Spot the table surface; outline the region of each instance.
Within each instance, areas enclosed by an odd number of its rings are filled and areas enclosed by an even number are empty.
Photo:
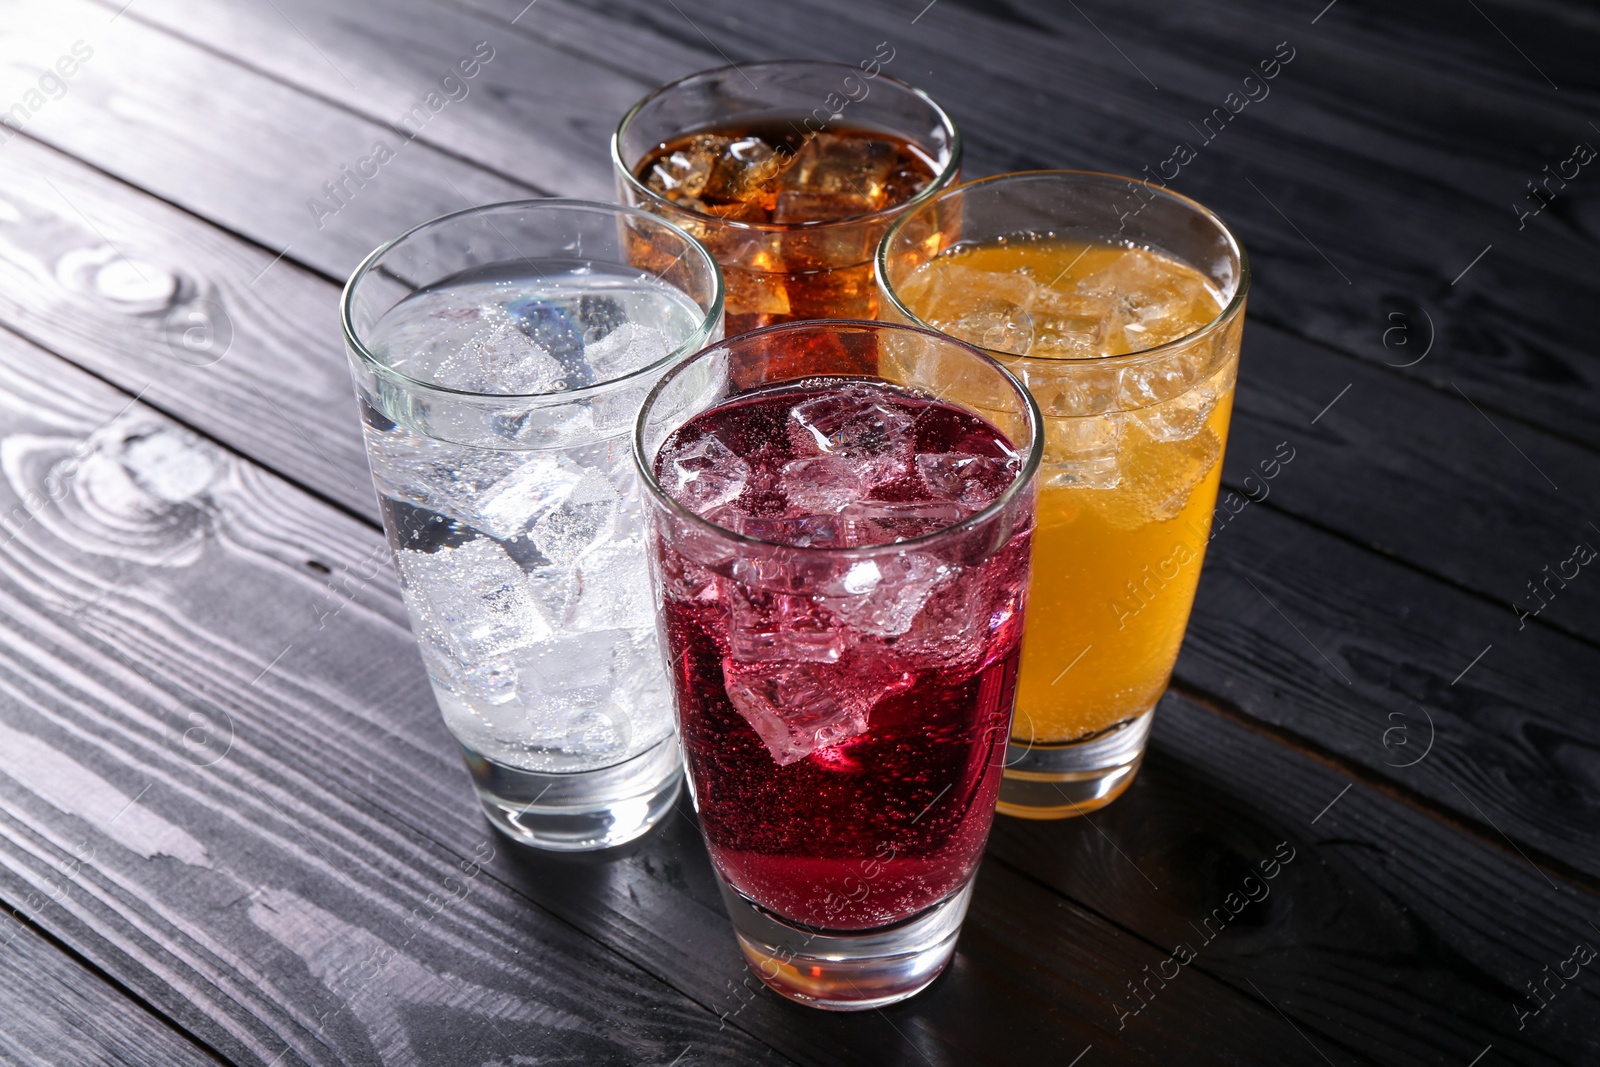
[[[34,1064],[1054,1064],[1597,1064],[1600,1049],[1600,730],[1593,685],[1600,676],[1600,364],[1593,342],[1600,243],[1600,17],[1546,0],[1188,0],[815,0],[602,0],[6,0],[1,22],[0,166],[0,1061]],[[654,85],[708,65],[784,56],[863,61],[888,44],[889,72],[930,90],[965,131],[968,175],[1052,166],[1157,174],[1228,218],[1249,249],[1254,279],[1223,503],[1187,640],[1140,778],[1106,811],[1063,823],[997,822],[953,966],[921,997],[881,1012],[823,1015],[765,993],[741,962],[690,814],[618,854],[566,859],[524,853],[490,833],[436,712],[384,551],[335,316],[341,281],[370,247],[420,220],[476,203],[548,194],[612,199],[606,141],[620,114]]]

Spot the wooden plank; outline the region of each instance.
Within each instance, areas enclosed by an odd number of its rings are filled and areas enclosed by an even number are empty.
[[[1137,930],[1157,944],[1132,979],[1151,1008],[1182,986],[1192,972],[1214,976],[1284,1012],[1306,1035],[1292,1063],[1346,1062],[1328,1040],[1387,1064],[1467,1064],[1493,1046],[1484,1063],[1577,1064],[1600,1058],[1600,991],[1592,981],[1542,983],[1559,968],[1572,976],[1574,945],[1600,946],[1593,922],[1598,898],[1551,881],[1512,849],[1487,846],[1322,764],[1288,757],[1276,742],[1171,694],[1157,714],[1150,755],[1136,782],[1118,802],[1087,819],[1050,823],[1002,819],[990,843],[990,857],[1020,867],[1108,918]],[[1102,1008],[1136,1028],[1147,1022],[1137,1000],[1124,988],[1121,999]],[[1144,963],[1169,979],[1144,985]],[[1194,953],[1180,968],[1171,955],[1180,945]]]
[[[1578,544],[1600,549],[1600,518],[1591,507],[1600,496],[1600,463],[1594,454],[1561,439],[1483,412],[1353,359],[1329,358],[1326,350],[1252,318],[1246,327],[1240,379],[1224,472],[1234,508],[1247,496],[1462,588],[1478,591],[1496,606],[1514,630],[1546,623],[1593,644],[1600,643],[1600,582],[1584,582]],[[1275,455],[1292,450],[1296,457],[1279,478],[1267,479]]]
[[[165,27],[179,36],[219,52],[292,87],[304,89],[407,136],[524,183],[571,196],[612,200],[615,192],[609,176],[608,140],[620,117],[647,87],[636,75],[595,79],[594,63],[525,35],[507,32],[502,20],[460,11],[446,11],[425,0],[392,0],[369,10],[294,2],[244,2],[227,6],[139,1],[124,17]],[[420,122],[412,109],[437,92],[445,105]],[[465,56],[472,75],[464,78],[460,64]],[[115,12],[119,2],[100,5]]]
[[[229,1060],[246,1063],[435,1063],[448,1056],[509,1057],[533,1047],[579,1063],[667,1063],[693,1043],[698,1062],[777,1062],[782,1059],[735,1027],[717,1031],[715,1016],[512,891],[494,874],[507,848],[472,813],[470,791],[446,748],[375,533],[49,356],[1,336],[4,477],[0,508],[12,523],[0,555],[0,765],[0,897]],[[441,792],[460,807],[448,848],[419,830]],[[426,719],[429,745],[419,748],[407,718]]]
[[[27,926],[9,917],[10,907],[0,921],[0,1004],[0,1061],[19,1064],[65,1064],[122,1067],[215,1065],[219,1061],[150,1015],[99,976],[75,962]]]

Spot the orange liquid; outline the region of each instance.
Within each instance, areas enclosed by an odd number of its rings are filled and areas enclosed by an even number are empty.
[[[1127,360],[1097,365],[1094,358],[1139,351],[1188,336],[1217,317],[1223,303],[1199,271],[1150,250],[1039,239],[1011,240],[948,251],[925,264],[899,287],[900,297],[917,316],[948,333],[1020,357],[1004,360],[1026,382],[1046,415],[1046,452],[1041,474],[1029,603],[1013,736],[1018,744],[1068,742],[1092,736],[1153,707],[1169,681],[1190,613],[1216,500],[1232,404],[1239,332],[1229,329],[1129,368]]]

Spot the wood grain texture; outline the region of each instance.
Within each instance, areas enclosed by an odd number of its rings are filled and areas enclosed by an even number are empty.
[[[102,1065],[109,1067],[214,1067],[219,1061],[150,1015],[117,989],[66,956],[37,933],[8,916],[0,919],[0,999],[0,1062],[15,1064]]]
[[[444,10],[426,0],[386,0],[381,7],[337,6],[293,0],[216,5],[142,0],[126,12],[129,18],[158,25],[279,80],[478,165],[560,194],[611,201],[615,190],[609,175],[608,141],[621,116],[649,86],[637,76],[597,78],[593,61],[547,45],[537,37],[507,31],[501,19]],[[438,92],[447,104],[422,123],[410,115],[429,92]],[[492,60],[469,64],[473,76],[462,78],[461,59],[472,56],[483,41],[493,49]],[[117,11],[121,2],[101,4]]]
[[[1595,888],[1600,866],[1600,782],[1595,773],[1600,740],[1590,680],[1600,674],[1600,651],[1548,628],[1519,629],[1512,613],[1333,538],[1309,538],[1295,521],[1264,506],[1249,505],[1218,531],[1210,547],[1175,678],[1261,722],[1281,727],[1312,747],[1366,769],[1472,824],[1497,826],[1530,851],[1541,854]],[[1277,479],[1286,483],[1296,474],[1292,464]]]
[[[1275,742],[1169,693],[1158,711],[1150,754],[1140,776],[1121,800],[1087,819],[1052,824],[1001,819],[990,844],[990,858],[1021,867],[1112,921],[1135,928],[1154,944],[1134,978],[1151,1009],[1180,988],[1193,972],[1214,976],[1286,1013],[1330,1063],[1347,1057],[1327,1041],[1386,1064],[1467,1064],[1492,1043],[1496,1063],[1579,1064],[1600,1058],[1600,985],[1584,977],[1530,999],[1525,982],[1542,983],[1580,943],[1600,947],[1594,921],[1598,898],[1550,881],[1511,849],[1487,847],[1328,768],[1284,753]],[[1181,944],[1196,955],[1177,978],[1158,964]],[[1269,881],[1260,861],[1282,857],[1280,841],[1294,854]],[[1144,964],[1168,974],[1169,984],[1142,985]],[[1291,1063],[1323,1062],[1303,1042]],[[1125,988],[1118,1005],[1129,1012],[1140,1004]],[[1127,1019],[1128,1030],[1146,1023],[1142,1010]],[[1482,785],[1463,778],[1461,787],[1478,794]]]
[[[147,194],[139,192],[35,142],[20,137],[0,149],[0,317],[6,327],[54,350],[185,423],[374,522],[377,512],[338,326],[338,287],[291,261],[273,262],[274,256]]]
[[[17,0],[0,29],[0,100],[25,94],[77,39],[94,50],[62,94],[29,116],[23,132],[93,162],[98,167],[261,244],[272,257],[283,253],[341,280],[378,244],[421,220],[478,204],[538,195],[536,188],[504,179],[417,140],[404,141],[390,126],[361,117],[238,65],[86,0]],[[375,176],[357,185],[340,168],[358,168],[362,159],[374,159]],[[335,201],[324,186],[344,181],[346,193]],[[379,143],[393,155],[380,166]],[[443,122],[451,103],[427,123]],[[330,214],[318,214],[312,205],[320,199]],[[415,88],[424,98],[429,89],[425,80]],[[481,102],[468,95],[459,107]]]
[[[413,827],[431,810],[415,796],[443,791],[470,811],[462,772],[440,773],[447,750],[438,736],[425,752],[404,740],[408,713],[440,730],[375,533],[41,352],[2,337],[4,510],[13,521],[0,556],[0,857],[0,897],[230,1060],[245,1063],[432,1063],[456,1054],[483,1062],[531,1048],[555,1063],[667,1063],[692,1042],[704,1062],[779,1062],[766,1048],[619,957],[508,889],[489,870],[506,848],[480,821],[445,848]],[[373,760],[374,738],[390,742],[389,755]]]

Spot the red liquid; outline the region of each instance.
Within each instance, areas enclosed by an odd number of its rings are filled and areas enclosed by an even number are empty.
[[[991,824],[1015,690],[1027,576],[1031,513],[1024,509],[1004,546],[983,559],[993,526],[876,559],[877,583],[861,564],[776,549],[725,546],[726,561],[655,536],[681,733],[704,833],[717,869],[741,894],[792,922],[830,930],[868,929],[912,917],[964,885],[979,859]],[[852,546],[884,544],[945,528],[991,503],[1014,479],[1018,461],[1001,433],[971,413],[875,382],[761,392],[696,416],[666,441],[655,462],[656,476],[677,499],[726,527],[789,544]],[[852,491],[835,492],[830,478],[852,470],[861,474]],[[739,462],[749,464],[744,480],[721,478]],[[794,417],[797,407],[813,416],[808,427]]]

